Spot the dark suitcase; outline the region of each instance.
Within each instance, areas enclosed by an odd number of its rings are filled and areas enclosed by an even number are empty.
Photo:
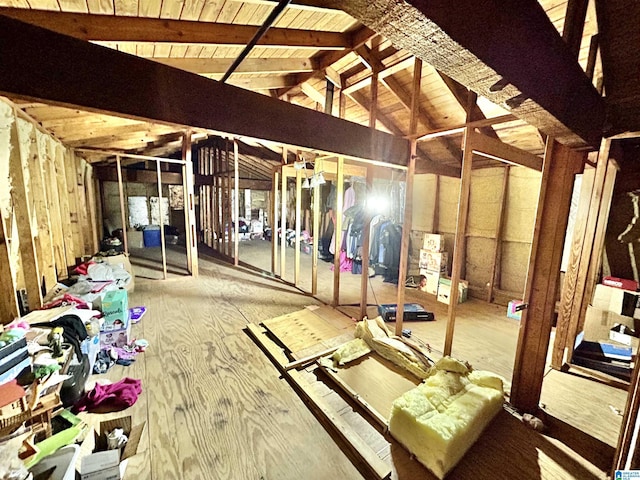
[[[72,376],[63,382],[60,392],[60,397],[64,407],[68,407],[77,403],[84,394],[84,390],[86,382],[90,374],[89,366],[89,357],[84,353],[79,363],[70,365],[67,374]]]
[[[432,321],[436,319],[433,312],[426,311],[423,306],[416,303],[408,303],[404,305],[404,310],[403,321]],[[378,312],[385,322],[391,322],[396,320],[397,304],[382,304],[378,306]]]

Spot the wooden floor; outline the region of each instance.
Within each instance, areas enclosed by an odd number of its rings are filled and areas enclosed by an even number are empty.
[[[147,423],[140,452],[129,465],[126,479],[357,479],[362,477],[323,427],[242,328],[249,322],[258,323],[321,302],[258,271],[234,267],[210,258],[200,258],[200,279],[179,276],[182,259],[178,250],[169,250],[169,260],[176,268],[167,281],[151,280],[157,277],[157,264],[137,265],[136,291],[130,297],[130,306],[145,305],[149,311],[133,331],[135,337],[148,339],[151,347],[130,367],[115,366],[105,377],[114,381],[124,376],[142,379],[144,391],[137,404],[123,413]],[[605,478],[621,419],[612,409],[624,409],[625,392],[577,377],[553,372],[546,376],[542,402],[546,404],[553,433],[545,437],[532,432],[521,445],[501,446],[501,433],[521,426],[510,414],[500,415],[490,433],[481,440],[486,451],[495,452],[505,465],[504,475],[497,471],[494,478],[562,479],[567,478]],[[518,328],[518,323],[503,317],[504,309],[475,300],[461,305],[454,343],[454,354],[483,369],[490,369],[510,379]],[[429,296],[411,290],[407,301],[418,300],[436,313],[437,321],[406,325],[436,349],[442,349],[447,306],[433,302]],[[398,446],[389,446],[385,458],[413,467],[394,470],[394,479],[432,478]],[[241,245],[241,260],[263,268],[270,267],[267,242]],[[395,303],[395,287],[373,278],[370,303]],[[341,303],[357,303],[360,279],[356,275],[342,274]],[[327,301],[331,295],[331,275],[328,264],[320,262],[320,298]],[[458,467],[450,478],[473,478],[473,463],[485,461],[475,449],[470,462]],[[513,452],[521,448],[520,467],[514,464]],[[343,307],[347,313],[355,314],[355,307]],[[91,415],[88,420],[97,422],[99,416]],[[287,263],[292,268],[293,251]],[[292,270],[284,276],[292,280]]]

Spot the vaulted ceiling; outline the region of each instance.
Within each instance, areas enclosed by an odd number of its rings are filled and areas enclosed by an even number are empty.
[[[293,0],[230,77],[228,83],[315,110],[330,109],[332,114],[368,126],[372,107],[371,83],[374,71],[379,80],[376,105],[376,128],[401,137],[409,135],[411,88],[415,55],[422,56],[424,45],[414,48],[405,42],[387,19],[383,27],[379,25],[366,4],[377,4],[382,9],[395,2],[377,2],[313,0]],[[0,0],[0,13],[117,50],[219,80],[278,3],[271,0]],[[78,148],[107,149],[163,156],[180,148],[181,128],[31,102],[15,100],[18,106],[67,145]],[[432,65],[425,62],[422,67],[417,133],[423,133],[460,126],[469,118],[473,120],[508,115],[504,101],[520,95],[516,80],[505,79],[506,88],[497,105],[484,96],[479,96],[476,104],[469,104],[469,90],[447,73],[447,64]],[[596,88],[601,90],[603,81],[600,56],[592,46],[598,30],[595,4],[591,2],[569,1],[549,0],[540,0],[540,6],[556,30],[574,45],[580,67],[588,71]],[[527,96],[512,106],[517,116],[482,129],[484,133],[535,154],[543,152],[543,138],[538,128],[523,121],[532,110]],[[438,138],[419,144],[419,157],[453,169],[459,168],[461,135]],[[604,83],[621,105],[640,102],[622,83],[632,83],[638,63],[615,71]],[[276,164],[281,155],[276,145],[248,141],[242,152],[246,168],[251,169],[252,159],[261,158]],[[602,47],[603,59],[620,63],[620,34],[614,37],[609,26]],[[611,25],[622,15],[609,1],[606,7],[597,6],[602,25]],[[328,89],[336,89],[331,106],[326,103]],[[575,4],[586,6],[586,10],[575,19]],[[260,178],[266,178],[264,164],[254,172]],[[209,132],[195,129],[196,138],[204,138]],[[569,31],[579,31],[578,38],[566,38]],[[531,51],[531,62],[541,62],[535,51]],[[625,129],[625,125],[615,124],[616,133]],[[414,10],[420,13],[421,2],[405,2],[418,5]],[[94,155],[89,158],[99,162],[104,156]],[[387,35],[393,43],[369,27]],[[350,11],[358,20],[336,7]],[[637,27],[626,28],[636,33]]]

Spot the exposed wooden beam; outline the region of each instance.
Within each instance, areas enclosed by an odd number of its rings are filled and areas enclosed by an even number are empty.
[[[316,103],[324,105],[325,97],[322,93],[317,90],[308,82],[304,82],[299,86],[304,94]]]
[[[284,88],[288,88],[297,85],[296,77],[293,73],[288,75],[282,76],[252,77],[248,78],[240,76],[232,76],[227,82],[227,84],[239,87],[248,90],[270,90]],[[205,75],[215,80],[222,75]]]
[[[437,129],[420,134],[417,138],[418,141],[424,141],[433,139],[441,136],[452,135],[463,133],[466,127],[473,128],[481,128],[485,126],[515,121],[519,119],[511,114],[490,118],[483,120],[472,121],[464,124],[460,124],[456,126]]]
[[[605,118],[605,108],[603,100],[584,73],[542,8],[537,1],[505,2],[494,0],[479,2],[467,0],[453,2],[446,0],[425,1],[413,0],[331,0],[348,13],[389,40],[395,45],[415,55],[472,90],[498,104],[505,105],[516,115],[562,143],[577,147],[590,146],[598,148]],[[501,81],[509,82],[504,88],[494,87]]]
[[[400,71],[405,70],[412,66],[414,62],[414,56],[409,56],[399,60],[383,68],[378,74],[378,79],[384,79]],[[371,84],[372,73],[352,83],[347,83],[347,77],[345,77],[345,86],[344,90],[347,94],[365,87]]]
[[[548,139],[546,147],[539,198],[524,296],[524,301],[527,306],[522,315],[512,381],[511,402],[514,407],[523,412],[534,413],[538,411],[545,366],[553,321],[561,260],[571,200],[571,195],[575,172],[582,167],[583,154],[559,144],[552,139]]]
[[[381,113],[378,116],[377,121],[393,134],[397,136],[404,136],[404,132],[388,117]],[[361,106],[368,112],[370,111],[371,107],[370,99],[364,94],[361,92],[357,91],[351,93],[348,97]]]
[[[469,132],[471,136],[471,144],[473,153],[507,163],[527,167],[538,171],[542,171],[542,164],[543,162],[541,158],[528,152],[503,142],[479,133]]]
[[[127,16],[99,15],[13,8],[0,8],[0,14],[86,41],[184,43],[235,46],[245,46],[253,37],[256,31],[256,26],[162,19]],[[343,50],[352,46],[349,34],[332,32],[278,28],[269,29],[257,44],[261,46],[296,48],[331,49]]]
[[[568,0],[566,10],[562,35],[562,37],[568,46],[574,57],[577,59],[579,54],[589,2],[589,0]]]
[[[157,176],[155,170],[143,170],[122,168],[123,181],[135,183],[149,183],[153,184],[157,183]],[[94,169],[95,177],[102,181],[118,182],[117,168],[114,166],[97,166]],[[181,173],[169,172],[162,172],[162,183],[170,185],[182,185],[183,182]]]
[[[389,76],[379,81],[388,88],[391,93],[395,95],[405,108],[411,110],[411,93],[396,79]],[[378,57],[365,44],[355,50],[362,60],[373,70],[381,71],[385,69],[384,65]],[[437,141],[443,145],[443,146],[453,159],[460,161],[461,157],[461,153],[460,148],[448,139],[441,139]],[[418,104],[417,110],[418,120],[429,128],[433,128],[434,123],[433,119],[425,109]]]
[[[409,141],[380,132],[373,132],[363,126],[258,94],[209,80],[203,77],[62,35],[0,15],[0,64],[12,66],[0,79],[0,92],[28,99],[46,99],[55,104],[80,106],[89,110],[108,112],[129,117],[229,133],[358,158],[392,162],[400,161],[408,155]]]
[[[300,58],[247,58],[235,69],[234,74],[284,74],[296,72],[309,72],[315,69],[313,63],[310,59]],[[224,74],[234,59],[230,58],[159,58],[155,57],[150,59],[160,63],[184,70],[194,73],[205,74]]]
[[[361,26],[356,29],[348,33],[351,46],[341,51],[331,51],[319,53],[313,56],[312,60],[318,67],[319,71],[331,66],[338,61],[350,53],[356,48],[364,44],[377,34],[375,31],[365,26]],[[298,75],[297,85],[309,80],[315,73],[303,73]],[[281,97],[289,92],[293,86],[282,89],[277,93]]]

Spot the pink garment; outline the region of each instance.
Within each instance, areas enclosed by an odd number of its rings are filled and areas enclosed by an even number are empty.
[[[347,258],[347,253],[343,250],[340,254],[340,272],[351,272],[352,270],[352,259]],[[331,271],[334,271],[334,265],[332,264],[330,268]]]
[[[120,381],[112,384],[104,385],[96,384],[93,390],[87,392],[83,398],[74,406],[74,410],[78,412],[83,411],[102,413],[113,412],[123,410],[135,404],[142,389],[140,380],[130,378],[126,377]]]

